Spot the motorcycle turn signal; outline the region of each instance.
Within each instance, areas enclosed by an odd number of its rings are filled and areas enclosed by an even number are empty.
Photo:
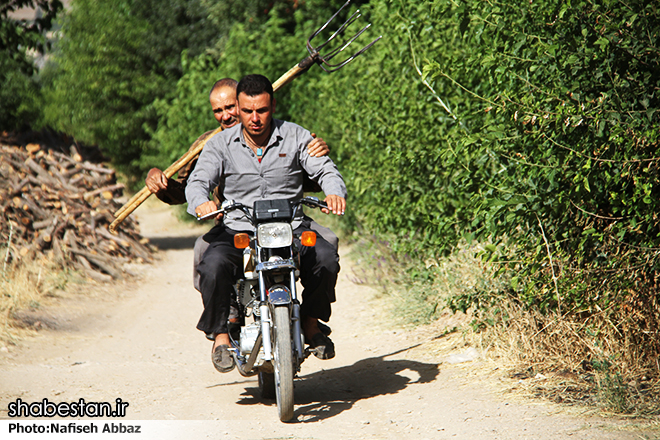
[[[250,243],[250,239],[248,234],[244,233],[239,233],[235,235],[234,236],[234,246],[238,249],[244,249],[248,247]]]
[[[311,247],[315,246],[317,238],[316,233],[312,231],[303,231],[301,235],[301,243],[302,245],[307,247]]]

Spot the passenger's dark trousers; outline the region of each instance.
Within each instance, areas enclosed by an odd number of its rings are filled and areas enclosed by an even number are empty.
[[[203,238],[210,244],[197,268],[200,279],[200,287],[204,309],[196,328],[208,334],[228,333],[227,322],[229,314],[231,297],[233,293],[233,285],[242,274],[242,250],[234,248],[233,237],[237,232],[225,227],[221,224],[211,229]],[[301,275],[301,282],[303,286],[301,310],[301,315],[316,318],[327,322],[331,314],[331,303],[335,301],[335,287],[339,270],[339,257],[336,249],[319,235],[315,247],[300,247]],[[297,236],[304,230],[311,230],[309,221],[303,221],[302,225],[294,231]]]

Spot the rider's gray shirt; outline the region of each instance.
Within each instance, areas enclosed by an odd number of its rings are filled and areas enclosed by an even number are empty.
[[[214,135],[204,147],[193,172],[189,178],[185,191],[188,204],[188,213],[195,216],[195,208],[209,200],[209,192],[224,180],[224,199],[242,203],[251,208],[256,200],[281,199],[297,199],[303,197],[303,170],[307,172],[311,179],[317,181],[326,195],[337,195],[345,198],[347,193],[344,181],[336,166],[328,156],[313,157],[308,154],[307,146],[313,139],[309,131],[293,123],[272,119],[273,130],[260,163],[257,157],[247,145],[243,136],[242,123]],[[226,226],[235,230],[251,230],[251,224],[245,218],[244,214],[237,210],[230,213],[224,221]],[[294,229],[300,225],[300,219],[293,223]]]

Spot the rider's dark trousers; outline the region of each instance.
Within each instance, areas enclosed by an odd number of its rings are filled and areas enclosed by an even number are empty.
[[[204,309],[196,328],[208,334],[228,333],[227,321],[229,314],[231,297],[233,293],[233,285],[242,274],[242,250],[234,248],[233,237],[237,232],[219,223],[203,237],[210,244],[197,268],[200,279],[200,287]],[[318,234],[315,247],[300,247],[300,276],[303,287],[301,310],[301,315],[316,318],[327,322],[331,314],[331,303],[335,301],[335,287],[340,266],[337,250]],[[304,220],[302,225],[293,232],[298,235],[305,230],[311,230],[309,220]]]

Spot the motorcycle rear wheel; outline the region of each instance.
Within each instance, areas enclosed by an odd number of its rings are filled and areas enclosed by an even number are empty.
[[[275,389],[276,398],[279,415],[280,420],[284,422],[291,420],[294,415],[294,394],[293,379],[294,375],[293,360],[293,350],[291,332],[290,311],[287,306],[278,306],[273,308],[274,336],[274,367]]]

